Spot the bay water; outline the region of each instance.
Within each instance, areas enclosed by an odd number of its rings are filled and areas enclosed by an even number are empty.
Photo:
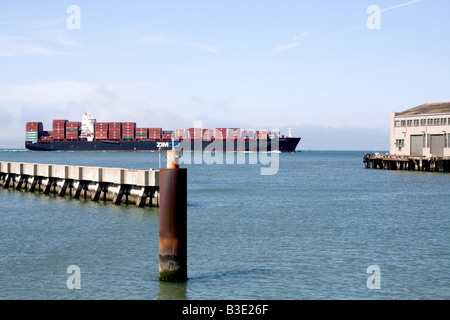
[[[177,299],[212,300],[407,299],[450,299],[450,174],[365,169],[363,161],[364,151],[305,151],[279,155],[279,171],[273,175],[261,175],[261,164],[199,164],[183,165],[188,171],[188,281],[184,283],[165,283],[158,280],[159,251],[158,246],[159,208],[137,208],[132,205],[116,206],[109,202],[95,202],[0,189],[0,299],[128,299],[173,300]],[[23,150],[0,150],[0,161],[115,167],[139,169],[159,168],[160,153],[84,152],[34,152]],[[78,266],[80,273],[80,289],[68,289],[69,266]],[[165,166],[165,153],[161,163]]]

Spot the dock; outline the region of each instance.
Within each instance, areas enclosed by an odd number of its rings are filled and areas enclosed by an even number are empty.
[[[371,169],[398,170],[418,171],[437,172],[450,172],[450,157],[442,157],[430,155],[424,156],[391,155],[389,154],[366,154],[363,160],[366,168]]]
[[[94,201],[112,201],[115,205],[126,204],[134,204],[139,207],[154,206],[159,206],[159,170],[126,169],[120,168],[96,167],[30,163],[8,162],[0,162],[0,187],[19,191],[32,192],[37,192],[48,195],[54,195],[78,199],[82,198]]]

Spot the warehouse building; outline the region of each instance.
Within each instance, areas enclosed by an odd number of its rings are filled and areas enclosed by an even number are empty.
[[[450,156],[450,100],[449,102],[429,103],[398,113],[391,112],[390,135],[390,155],[396,155],[424,156],[431,155],[439,157]]]

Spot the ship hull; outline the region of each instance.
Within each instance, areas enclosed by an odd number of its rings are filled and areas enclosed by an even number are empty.
[[[172,141],[140,140],[131,140],[129,141],[41,141],[34,143],[26,143],[25,147],[30,150],[37,151],[116,151],[135,152],[162,151],[173,150]],[[191,141],[187,140],[179,142],[176,140],[174,148],[182,151],[200,151],[223,152],[255,151],[256,152],[276,151],[285,152],[294,152],[301,138],[290,138],[282,138],[275,140],[257,140],[253,141],[243,140],[227,140],[205,141]]]

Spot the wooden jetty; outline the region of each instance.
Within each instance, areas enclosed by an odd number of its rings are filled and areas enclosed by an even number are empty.
[[[366,168],[392,170],[426,171],[431,172],[450,172],[450,157],[440,157],[431,155],[423,156],[390,155],[390,154],[377,154],[366,154],[363,160]]]
[[[53,194],[64,197],[91,199],[93,201],[111,201],[115,204],[135,204],[139,207],[152,206],[159,206],[159,170],[140,170],[116,168],[60,165],[10,162],[0,162],[0,187],[31,192],[39,192],[45,194]]]

